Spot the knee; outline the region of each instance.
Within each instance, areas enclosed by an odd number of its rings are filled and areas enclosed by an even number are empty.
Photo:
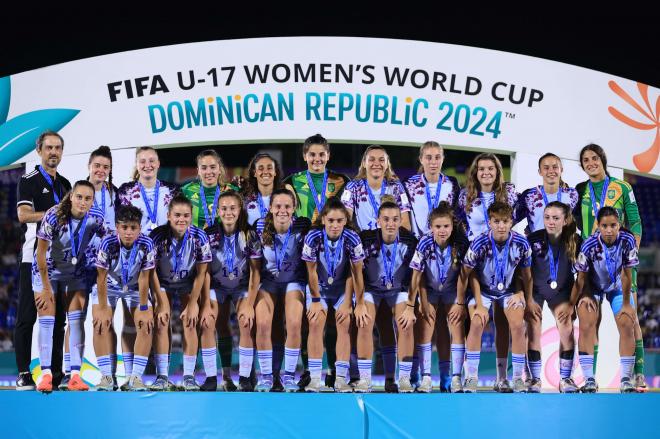
[[[292,317],[291,318],[287,316],[286,321],[286,323],[287,335],[291,333],[296,333],[294,332],[300,333],[300,331],[302,323],[302,318],[298,316]],[[311,330],[311,325],[310,328]]]
[[[510,331],[513,337],[514,336],[525,336],[526,330],[525,321],[521,318],[522,319],[517,319],[508,322]]]
[[[269,335],[271,332],[272,320],[267,318],[266,316],[262,316],[260,319],[258,315],[256,322],[256,330],[258,334],[262,334]]]

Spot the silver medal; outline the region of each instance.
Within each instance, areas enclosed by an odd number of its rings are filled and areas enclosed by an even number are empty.
[[[233,272],[229,274],[228,277],[230,280],[234,280],[236,276],[235,275]]]
[[[73,265],[77,265],[77,257],[73,257],[71,260],[71,262]]]
[[[504,290],[504,283],[501,282],[497,284],[497,289],[500,291]]]
[[[330,276],[327,278],[327,282],[330,286],[332,284],[334,280],[332,276]]]
[[[557,283],[556,281],[552,281],[550,284],[551,289],[556,289],[557,287]]]
[[[386,287],[388,289],[392,289],[393,285],[392,282],[387,282]]]
[[[176,282],[177,281],[179,280],[179,276],[176,274],[175,273],[172,277],[172,280]]]

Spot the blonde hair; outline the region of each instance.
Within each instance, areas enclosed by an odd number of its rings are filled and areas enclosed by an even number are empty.
[[[420,162],[420,165],[417,172],[421,174],[423,171],[423,167],[421,164],[421,160],[423,156],[425,150],[429,148],[439,148],[444,158],[444,149],[438,142],[434,141],[426,141],[426,142],[422,144],[419,150],[419,156],[418,158]]]
[[[479,161],[492,161],[495,165],[497,174],[493,186],[493,190],[495,194],[495,200],[504,203],[508,203],[506,188],[503,175],[503,171],[501,163],[495,154],[489,153],[482,153],[475,157],[468,171],[468,177],[466,187],[466,211],[470,212],[472,208],[472,202],[478,197],[481,186],[477,178],[478,164]]]
[[[155,149],[155,148],[148,146],[144,146],[136,148],[136,155],[135,153],[136,160],[136,164],[133,173],[132,180],[134,181],[138,181],[139,177],[139,173],[137,167],[137,158],[140,153],[146,151],[153,151],[157,156],[158,158],[158,154]]]
[[[384,177],[388,181],[395,180],[399,179],[392,169],[390,158],[385,148],[379,145],[370,145],[363,154],[358,172],[355,178],[356,180],[368,178],[367,177],[365,162],[367,157],[370,152],[376,150],[382,150],[385,154],[387,162],[387,166]]]

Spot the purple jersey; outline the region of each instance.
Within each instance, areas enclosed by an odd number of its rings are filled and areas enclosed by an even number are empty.
[[[433,209],[442,201],[447,201],[454,209],[456,206],[460,187],[455,177],[447,176],[441,174],[438,182],[434,183],[428,183],[423,174],[416,174],[405,180],[403,184],[407,194],[411,208],[411,215],[412,231],[418,239],[425,235],[429,230],[428,216]],[[440,190],[438,194],[438,186]]]
[[[544,211],[546,204],[543,197],[542,186],[538,186],[525,190],[519,197],[515,216],[517,221],[521,221],[526,218],[528,223],[526,230],[528,234],[544,228]],[[574,188],[564,187],[557,192],[552,194],[546,193],[546,198],[548,202],[559,201],[569,206],[571,212],[578,203],[578,193]]]
[[[463,188],[460,192],[457,205],[457,214],[460,220],[465,224],[467,232],[468,239],[472,241],[481,234],[489,230],[488,221],[485,214],[485,210],[495,201],[495,192],[479,192],[478,196],[472,201],[470,210],[467,209],[467,189]],[[513,208],[515,208],[518,198],[515,186],[511,183],[505,183],[505,187],[507,196],[507,203]]]

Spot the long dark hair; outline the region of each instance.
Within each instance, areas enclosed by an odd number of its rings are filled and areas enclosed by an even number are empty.
[[[315,220],[313,226],[320,229],[324,227],[322,221],[323,218],[328,215],[330,211],[335,210],[339,210],[345,215],[347,220],[346,223],[345,228],[355,231],[354,227],[351,220],[351,216],[348,210],[338,197],[334,196],[327,199],[321,211]]]
[[[583,147],[580,152],[579,156],[580,166],[584,170],[582,162],[583,155],[588,151],[591,151],[598,155],[602,163],[605,174],[609,177],[610,175],[607,169],[607,158],[604,149],[600,146],[596,144],[591,143]]]
[[[561,209],[567,222],[567,224],[563,227],[560,239],[565,247],[567,256],[571,264],[575,263],[578,243],[577,225],[572,215],[570,207],[566,204],[558,201],[554,201],[547,204],[543,212],[549,208],[556,208]]]
[[[479,161],[490,161],[494,163],[496,170],[496,177],[493,186],[493,191],[495,195],[495,201],[499,201],[505,203],[507,202],[507,194],[505,180],[504,182],[503,168],[499,159],[495,154],[489,153],[481,153],[475,157],[468,171],[468,176],[466,186],[466,211],[471,213],[473,201],[478,198],[481,187],[477,177]]]
[[[429,228],[433,221],[438,218],[450,218],[452,225],[452,232],[448,240],[448,244],[452,246],[451,257],[452,261],[457,260],[458,250],[455,245],[459,231],[458,222],[454,210],[450,204],[445,201],[441,201],[436,208],[432,210],[428,217]]]
[[[71,196],[75,191],[77,187],[84,186],[90,188],[94,195],[95,190],[93,185],[89,181],[85,180],[79,180],[73,185],[72,189],[65,194],[61,202],[57,205],[56,214],[57,223],[60,225],[66,225],[71,217],[72,203]]]
[[[278,161],[268,153],[257,153],[250,161],[248,167],[248,171],[247,184],[242,190],[245,197],[258,193],[258,184],[256,176],[256,163],[260,160],[265,158],[269,159],[273,162],[275,170],[275,176],[273,180],[273,189],[276,190],[281,187],[282,177],[282,173],[280,165]]]
[[[239,207],[239,215],[236,224],[237,229],[243,236],[247,242],[247,234],[249,227],[248,222],[247,213],[244,208],[244,203],[243,198],[240,193],[234,190],[228,190],[221,193],[218,199],[218,206],[221,199],[231,197],[235,198],[237,200]],[[213,213],[214,218],[217,213]],[[224,231],[224,224],[223,226],[222,226]]]
[[[262,241],[263,245],[268,246],[273,245],[273,239],[276,233],[274,225],[274,218],[272,213],[269,209],[264,222],[264,228],[262,234]],[[290,190],[286,189],[277,189],[271,194],[270,202],[271,206],[276,196],[280,195],[284,195],[289,196],[292,200],[294,208],[295,210],[296,204],[296,197]],[[293,216],[292,219],[293,222]]]
[[[91,153],[88,162],[88,167],[92,160],[96,157],[102,157],[106,158],[110,160],[110,171],[108,175],[108,181],[107,188],[110,195],[111,206],[114,205],[113,193],[112,174],[112,170],[113,164],[111,150],[109,146],[101,145]],[[89,175],[87,180],[90,179]]]

